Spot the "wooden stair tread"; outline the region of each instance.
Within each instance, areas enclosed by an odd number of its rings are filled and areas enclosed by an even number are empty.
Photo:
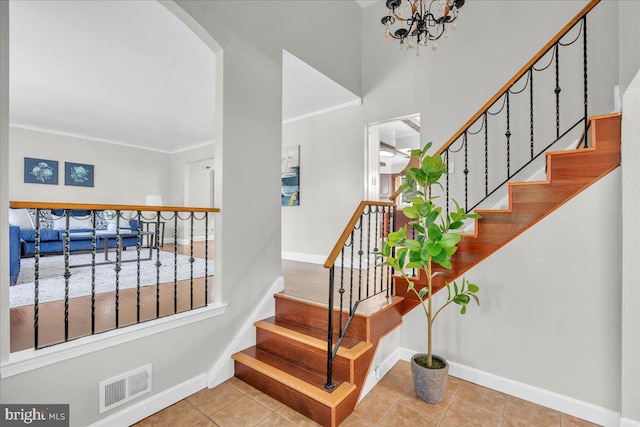
[[[311,327],[284,319],[280,319],[274,316],[254,323],[256,327],[270,330],[297,340],[311,346],[327,350],[327,331],[320,329]],[[363,348],[369,348],[370,344],[347,337],[345,337],[341,347],[343,357],[352,358],[363,351]]]
[[[291,363],[278,358],[253,346],[235,354],[232,357],[235,361],[249,367],[254,370],[273,379],[282,384],[330,408],[334,408],[342,402],[351,393],[356,389],[356,385],[346,382],[341,383],[331,392],[326,391],[323,387],[326,381],[326,377],[316,374]]]

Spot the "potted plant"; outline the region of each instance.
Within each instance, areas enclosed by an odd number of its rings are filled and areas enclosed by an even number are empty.
[[[442,208],[436,205],[433,198],[428,196],[430,187],[435,184],[442,187],[438,181],[448,171],[439,154],[431,155],[426,154],[432,144],[428,143],[422,150],[413,150],[411,154],[419,161],[418,167],[407,167],[405,182],[399,187],[399,191],[410,203],[402,209],[414,231],[411,236],[407,236],[407,225],[389,234],[381,249],[376,255],[382,258],[384,264],[392,267],[408,283],[408,290],[416,295],[427,319],[427,353],[414,355],[411,363],[416,395],[421,399],[430,403],[436,403],[442,400],[446,391],[448,374],[448,364],[443,358],[433,354],[433,323],[444,308],[453,303],[461,306],[460,314],[465,314],[467,306],[472,299],[479,305],[478,286],[463,278],[460,286],[455,282],[446,284],[448,294],[446,302],[437,309],[433,305],[433,278],[443,272],[434,272],[433,267],[435,263],[446,269],[451,269],[452,265],[450,259],[457,250],[457,245],[461,238],[459,232],[462,228],[466,219],[479,218],[479,214],[469,214],[454,201],[456,209],[448,214],[442,212]],[[427,281],[427,286],[417,290],[415,281],[406,274],[409,269],[416,269],[422,272]]]

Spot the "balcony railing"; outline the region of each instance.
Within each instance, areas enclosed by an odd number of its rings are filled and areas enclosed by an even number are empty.
[[[11,351],[32,347],[36,350],[85,336],[92,335],[203,307],[213,302],[213,222],[211,215],[219,210],[214,208],[89,204],[10,202],[10,208],[28,211],[33,228],[10,226],[11,271],[10,304],[12,312],[21,312],[14,317],[33,317],[32,327],[26,322],[11,322]],[[25,336],[33,334],[31,344],[27,346]],[[171,236],[165,244],[165,235]]]

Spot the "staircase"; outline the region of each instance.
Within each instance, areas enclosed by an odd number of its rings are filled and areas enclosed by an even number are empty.
[[[333,383],[337,386],[332,392],[325,391],[327,360],[327,310],[325,306],[294,298],[279,293],[275,295],[275,316],[255,323],[256,329],[256,345],[233,355],[235,362],[235,376],[324,426],[337,426],[355,409],[380,338],[402,323],[402,298],[394,297],[388,299],[383,296],[377,307],[370,313],[357,313],[353,320],[334,361]]]
[[[327,344],[327,311],[326,306],[290,297],[280,293],[275,295],[276,315],[255,323],[257,332],[256,345],[233,355],[235,362],[235,376],[324,426],[337,426],[354,410],[362,390],[380,339],[402,323],[402,316],[418,304],[412,292],[408,292],[406,282],[400,277],[395,277],[395,296],[388,299],[381,295],[371,305],[375,308],[363,313],[356,313],[334,361],[334,390],[330,393],[322,387],[326,382]],[[590,127],[592,147],[567,151],[546,153],[547,181],[537,182],[517,182],[508,184],[509,208],[505,210],[490,210],[476,211],[483,216],[475,221],[475,235],[464,235],[452,260],[453,268],[445,275],[437,275],[434,281],[434,288],[438,289],[460,276],[620,165],[621,114],[610,114],[591,118]],[[420,275],[415,281],[418,289],[427,283]],[[339,332],[334,326],[334,336]],[[336,318],[341,313],[334,311]]]
[[[353,411],[360,397],[380,339],[402,323],[402,316],[419,304],[415,294],[409,291],[406,280],[388,273],[383,284],[383,273],[373,269],[373,290],[370,294],[369,255],[392,228],[394,204],[382,202],[361,202],[324,265],[329,270],[328,304],[324,305],[279,294],[275,295],[275,316],[256,323],[256,345],[234,355],[235,376],[324,426],[338,426]],[[538,182],[507,182],[509,204],[506,210],[476,210],[482,217],[475,221],[474,235],[464,235],[452,260],[452,269],[445,272],[435,266],[434,272],[444,272],[434,278],[434,291],[459,277],[620,165],[621,114],[611,114],[588,118],[586,14],[601,0],[592,0],[439,150],[447,162],[457,152],[461,157],[458,164],[464,164],[464,206],[467,210],[468,182],[484,178],[486,198],[502,186],[488,189],[487,162],[489,120],[493,129],[498,114],[504,114],[508,180],[518,173],[511,174],[510,155],[512,142],[510,98],[530,90],[529,109],[522,114],[529,115],[531,159],[520,170],[542,155],[546,156],[547,180]],[[578,36],[582,35],[583,57],[576,68],[583,73],[584,96],[572,99],[581,116],[575,124],[563,127],[560,121],[560,83],[558,63],[555,67],[555,113],[556,140],[535,154],[534,124],[546,121],[545,125],[552,126],[549,117],[541,120],[540,112],[534,114],[533,75],[550,67],[538,63],[549,51],[557,61],[560,47],[573,45],[580,38],[571,36],[571,41],[562,38],[577,25],[581,25]],[[580,125],[584,126],[586,140],[588,121],[591,146],[568,151],[549,152],[550,147]],[[468,176],[467,157],[471,136],[484,135],[485,168],[478,168],[484,177]],[[417,290],[427,285],[426,277],[420,275],[413,280]],[[449,204],[449,186],[447,181],[445,203]],[[328,334],[330,324],[334,333]]]
[[[452,258],[452,269],[447,271],[436,265],[433,270],[444,273],[435,277],[433,282],[434,290],[438,290],[445,286],[445,282],[451,282],[538,222],[579,193],[620,165],[621,114],[611,114],[590,118],[591,147],[571,150],[546,153],[547,181],[535,182],[514,182],[508,184],[509,206],[507,210],[475,210],[483,217],[475,221],[475,235],[464,235],[458,246],[458,251]],[[407,292],[407,283],[401,278],[396,278],[396,295],[418,302],[413,292]],[[426,286],[426,277],[419,275],[415,283],[416,290]],[[407,301],[405,305],[412,307]]]

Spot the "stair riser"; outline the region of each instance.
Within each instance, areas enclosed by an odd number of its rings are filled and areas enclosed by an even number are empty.
[[[332,426],[332,418],[331,409],[277,381],[243,364],[235,361],[235,376],[245,382],[289,407],[294,409],[309,418],[324,426]]]
[[[311,327],[327,331],[328,319],[326,307],[319,306],[308,304],[304,302],[276,296],[276,317]],[[346,336],[361,341],[367,341],[368,337],[365,319],[356,315],[352,321]],[[339,333],[339,312],[334,310],[334,340],[337,340]],[[342,322],[343,328],[347,318],[346,314],[342,313],[343,320]]]
[[[295,363],[309,370],[321,374],[325,374],[327,367],[327,349],[322,350],[312,347],[276,333],[258,328],[257,331],[257,347],[262,350],[270,353],[290,362]],[[337,381],[348,381],[351,377],[351,366],[350,361],[342,357],[338,356],[334,359],[333,372]]]

